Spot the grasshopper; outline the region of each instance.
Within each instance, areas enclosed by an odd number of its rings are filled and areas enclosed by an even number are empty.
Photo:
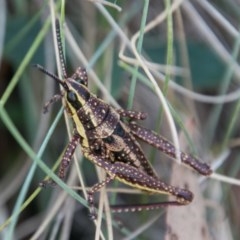
[[[71,77],[67,76],[60,33],[60,25],[58,20],[56,20],[56,36],[63,77],[62,80],[39,65],[35,65],[38,69],[49,76],[62,86],[63,89],[60,95],[56,95],[44,106],[44,112],[47,112],[49,105],[63,98],[66,111],[72,119],[74,124],[74,133],[72,139],[69,143],[62,158],[58,174],[59,178],[64,180],[66,170],[70,163],[76,147],[80,145],[82,153],[86,158],[105,170],[107,174],[104,181],[94,184],[87,193],[91,219],[96,219],[94,203],[94,194],[110,182],[115,179],[126,184],[149,193],[158,194],[167,194],[176,198],[172,201],[170,201],[132,206],[111,206],[112,210],[116,212],[138,211],[145,210],[156,209],[167,206],[180,206],[189,204],[193,199],[193,193],[189,190],[169,185],[159,179],[143,152],[137,140],[138,138],[153,146],[172,158],[176,158],[177,151],[173,145],[168,141],[154,132],[137,124],[134,120],[143,120],[148,116],[144,113],[130,110],[116,109],[97,97],[88,90],[88,78],[86,69],[79,67]],[[210,175],[212,171],[209,165],[184,152],[180,152],[181,161],[199,173],[206,176]],[[44,186],[54,183],[51,180],[49,181],[44,181],[39,185]]]

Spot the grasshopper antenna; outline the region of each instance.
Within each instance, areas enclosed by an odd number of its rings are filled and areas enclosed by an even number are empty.
[[[65,90],[68,90],[68,87],[66,83],[60,79],[55,74],[51,73],[43,67],[42,66],[38,64],[34,64],[33,67],[35,67],[45,74],[47,75],[56,81],[60,84],[62,85]]]
[[[67,78],[66,67],[65,61],[64,59],[63,48],[61,38],[61,32],[59,19],[56,19],[55,23],[56,29],[56,35],[58,48],[60,61],[62,73],[64,78]]]

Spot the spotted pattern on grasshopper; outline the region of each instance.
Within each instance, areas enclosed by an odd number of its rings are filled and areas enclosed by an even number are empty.
[[[88,77],[85,69],[79,67],[71,77],[67,76],[60,35],[60,30],[59,21],[56,19],[56,32],[59,52],[63,76],[64,78],[60,79],[55,75],[49,72],[39,65],[35,65],[38,69],[52,78],[61,85],[63,89],[60,95],[56,95],[44,106],[44,112],[47,112],[49,105],[62,98],[64,99],[65,107],[74,124],[74,134],[66,149],[60,165],[58,176],[63,180],[65,177],[65,171],[69,164],[76,148],[79,145],[84,156],[98,166],[104,169],[107,174],[105,180],[94,185],[88,192],[88,201],[90,210],[90,214],[93,219],[96,217],[93,195],[112,180],[116,179],[126,184],[149,193],[160,194],[167,194],[175,197],[175,200],[163,202],[132,206],[112,206],[112,210],[116,212],[148,210],[162,207],[175,205],[177,206],[189,204],[193,198],[192,192],[188,190],[170,185],[160,180],[157,176],[151,165],[145,156],[137,140],[140,139],[157,148],[172,158],[176,158],[176,149],[171,143],[151,130],[142,127],[135,122],[135,120],[143,120],[147,117],[145,113],[114,108],[97,97],[88,90]],[[183,163],[189,166],[201,174],[206,176],[210,175],[212,171],[209,165],[201,162],[192,156],[180,151],[180,157]],[[50,181],[41,182],[41,187],[53,183]],[[122,120],[127,117],[127,121]]]

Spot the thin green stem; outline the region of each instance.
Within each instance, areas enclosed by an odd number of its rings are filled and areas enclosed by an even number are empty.
[[[142,51],[143,39],[144,35],[144,31],[146,24],[148,10],[149,4],[149,0],[144,0],[144,5],[142,17],[141,22],[139,38],[137,44],[137,50],[140,55]],[[133,103],[135,92],[136,85],[137,79],[137,75],[139,67],[137,66],[136,65],[135,69],[134,73],[133,73],[131,81],[130,90],[128,101],[128,108],[131,109],[133,105]]]
[[[170,67],[168,66],[171,66],[173,62],[173,29],[172,14],[170,10],[171,4],[171,0],[165,0],[165,3],[168,14],[167,15],[167,51],[166,66],[167,64],[166,75],[163,90],[163,94],[165,95],[167,94],[168,86],[170,79]]]
[[[44,24],[42,28],[37,36],[35,40],[29,49],[24,58],[13,77],[10,82],[1,99],[1,104],[3,107],[12,93],[17,84],[25,69],[29,64],[31,60],[38,48],[46,34],[50,26],[51,21],[50,21],[49,17]]]
[[[239,54],[240,46],[240,35],[239,33],[238,37],[235,42],[232,52],[232,59],[229,63],[227,70],[223,78],[223,83],[220,89],[219,94],[221,95],[226,93],[232,78],[234,71],[234,67],[233,67]],[[220,114],[221,114],[223,108],[223,104],[219,105],[217,105],[213,110],[207,125],[208,126],[206,129],[206,133],[208,133],[207,144],[209,145],[212,141],[214,134],[216,131],[217,124],[220,118]],[[238,102],[233,117],[230,118],[230,123],[228,126],[227,132],[222,143],[221,148],[222,149],[224,149],[231,134],[233,129],[233,124],[235,124],[236,119],[235,119],[239,109]]]
[[[166,66],[166,72],[164,84],[163,89],[163,95],[165,96],[167,95],[168,87],[170,79],[170,66],[172,65],[173,59],[173,31],[172,14],[170,10],[171,2],[171,0],[165,0],[165,3],[168,14],[167,15],[167,47]],[[162,115],[162,111],[160,110],[157,117],[156,123],[157,123],[155,128],[156,132],[159,132],[160,130]],[[150,156],[150,159],[154,159],[156,154],[156,149],[152,149]]]

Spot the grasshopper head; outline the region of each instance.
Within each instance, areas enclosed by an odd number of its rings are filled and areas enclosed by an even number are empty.
[[[78,81],[71,78],[67,78],[63,80],[62,80],[55,75],[49,72],[41,66],[39,65],[35,65],[38,69],[49,76],[57,82],[63,87],[63,91],[64,93],[63,95],[65,99],[66,105],[67,108],[72,115],[76,113],[82,106],[84,106],[90,97],[90,93],[84,82]]]
[[[74,112],[76,112],[83,106],[84,106],[90,97],[90,93],[85,85],[78,82],[77,81],[70,78],[69,78],[62,84],[60,84],[64,87],[65,93],[65,98],[68,110],[69,109],[74,115]]]

